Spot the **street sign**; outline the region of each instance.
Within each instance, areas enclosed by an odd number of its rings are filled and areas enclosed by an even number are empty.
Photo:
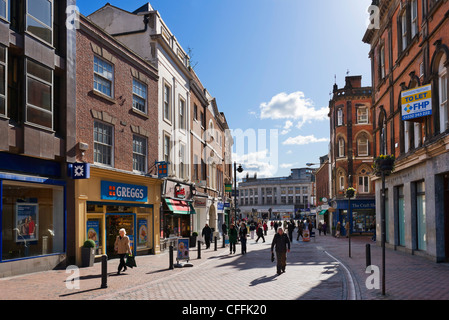
[[[420,118],[426,116],[432,115],[432,90],[431,85],[424,86],[401,92],[402,110],[402,119],[403,121],[415,119]]]

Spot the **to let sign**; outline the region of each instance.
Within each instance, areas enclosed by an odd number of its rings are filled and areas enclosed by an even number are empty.
[[[427,116],[432,115],[432,96],[431,85],[424,86],[401,92],[402,108],[402,120],[410,120]]]

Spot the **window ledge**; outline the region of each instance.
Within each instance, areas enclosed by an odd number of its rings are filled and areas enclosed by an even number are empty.
[[[133,107],[132,106],[131,111],[134,113],[147,119],[149,119],[149,118],[148,114],[145,113]]]
[[[94,89],[90,91],[91,94],[95,96],[103,99],[108,101],[109,102],[113,104],[115,104],[117,103],[116,100],[98,91]]]

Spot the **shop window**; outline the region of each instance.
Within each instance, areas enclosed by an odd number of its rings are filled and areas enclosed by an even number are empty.
[[[26,30],[36,36],[48,43],[52,45],[53,33],[52,27],[53,13],[53,5],[52,1],[46,0],[27,0],[27,7]]]
[[[44,127],[49,129],[53,129],[53,70],[46,67],[27,58],[26,64],[27,80],[27,93],[26,122]]]
[[[416,192],[416,246],[418,250],[426,250],[426,203],[425,186],[425,182],[418,182],[415,184]]]
[[[86,224],[86,239],[92,240],[94,241],[96,246],[95,245],[96,255],[100,255],[104,252],[103,248],[104,248],[103,240],[104,230],[103,231],[104,226],[104,222],[102,217],[88,216],[88,218]]]
[[[2,188],[3,195],[2,200],[2,261],[64,252],[64,191],[63,187],[34,184],[3,181]]]

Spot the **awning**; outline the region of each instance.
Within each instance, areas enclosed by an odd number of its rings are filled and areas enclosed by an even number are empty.
[[[329,210],[321,210],[323,211],[319,212],[319,215],[323,215]]]
[[[196,214],[196,213],[191,203],[187,201],[170,199],[164,199],[170,212],[171,211],[175,214],[185,214],[187,215],[192,214]]]

